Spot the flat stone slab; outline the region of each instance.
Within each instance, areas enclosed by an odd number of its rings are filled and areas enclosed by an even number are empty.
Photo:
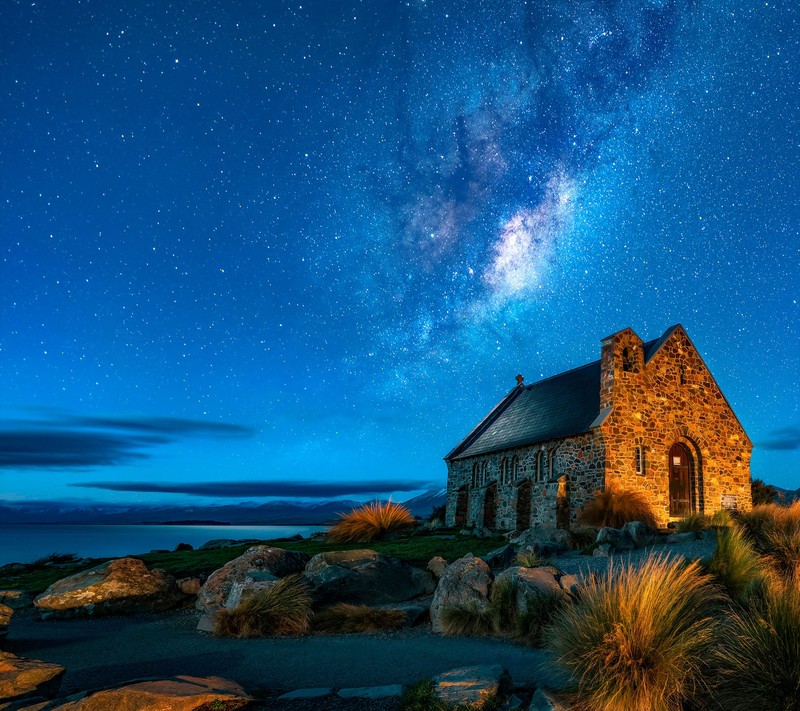
[[[500,665],[478,665],[480,666],[464,667],[449,671],[434,677],[434,692],[437,697],[451,706],[466,705],[480,710],[488,700],[497,694],[506,692],[511,685],[510,677],[505,669]]]
[[[568,708],[549,692],[539,688],[536,691],[531,701],[528,711],[566,711]]]
[[[297,700],[321,698],[322,697],[327,696],[333,693],[333,689],[329,687],[319,687],[317,688],[305,688],[286,693],[278,697],[278,701],[285,700]]]
[[[403,691],[403,686],[398,684],[392,685],[369,687],[343,688],[338,691],[338,696],[345,698],[379,699],[400,696]]]

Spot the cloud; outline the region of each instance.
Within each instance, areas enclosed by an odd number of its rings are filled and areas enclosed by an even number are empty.
[[[66,469],[116,465],[151,456],[146,450],[192,436],[199,436],[219,438],[248,437],[255,433],[254,429],[236,424],[153,416],[106,418],[60,415],[43,421],[31,422],[18,422],[0,429],[0,468],[41,468]]]
[[[800,449],[800,426],[790,426],[788,427],[775,430],[770,433],[770,438],[760,443],[760,446],[764,449],[772,451],[790,451]]]
[[[323,498],[369,494],[384,494],[394,492],[407,492],[433,488],[432,482],[410,481],[404,480],[359,481],[244,481],[188,482],[87,482],[70,484],[74,487],[100,489],[108,491],[123,492],[184,494],[197,496],[228,498],[267,497],[313,498]]]

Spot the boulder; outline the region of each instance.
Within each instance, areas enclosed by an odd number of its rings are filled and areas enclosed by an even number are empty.
[[[609,527],[603,527],[598,533],[596,541],[599,544],[606,544],[610,545],[614,552],[631,550],[635,547],[632,539],[627,534],[620,530]]]
[[[408,565],[400,560],[380,554],[372,550],[359,549],[348,551],[336,551],[321,553],[311,559],[305,569],[304,576],[313,589],[316,600],[319,604],[329,604],[339,602],[358,604],[376,605],[409,600],[432,593],[435,588],[435,582],[431,573]]]
[[[569,548],[561,542],[550,540],[548,533],[540,529],[528,529],[509,541],[521,551],[529,551],[534,552],[537,556],[544,557],[555,555]]]
[[[558,594],[566,597],[571,593],[560,585],[560,579],[565,576],[561,571],[551,566],[545,566],[536,568],[512,567],[498,574],[495,580],[495,585],[506,579],[510,580],[517,585],[517,610],[524,615],[528,609],[528,604],[531,599],[551,594]]]
[[[488,604],[489,591],[492,579],[492,574],[487,564],[481,559],[468,554],[449,565],[439,580],[433,599],[430,612],[434,632],[441,632],[441,610],[446,606],[474,601],[482,608],[486,608]]]
[[[476,709],[482,709],[487,702],[498,695],[507,693],[511,686],[511,679],[506,670],[500,665],[482,665],[455,669],[434,677],[434,695],[450,707],[457,706],[466,706]]]
[[[14,610],[19,610],[28,607],[32,605],[32,600],[27,592],[19,590],[0,590],[0,603]]]
[[[550,541],[558,545],[560,549],[565,551],[571,549],[573,546],[573,536],[569,530],[560,528],[552,531],[550,535]]]
[[[567,592],[573,597],[577,597],[582,586],[581,580],[577,575],[569,574],[565,574],[560,577],[558,582],[562,589]]]
[[[641,548],[650,545],[654,542],[654,533],[645,523],[638,521],[632,521],[625,524],[621,530],[633,543],[636,548]]]
[[[266,571],[253,570],[248,572],[242,580],[236,580],[231,587],[231,589],[225,601],[224,607],[228,610],[232,610],[241,603],[252,597],[259,592],[273,587],[279,578],[272,574]]]
[[[493,570],[501,570],[513,565],[516,555],[516,550],[513,545],[507,544],[482,556],[482,560]]]
[[[59,665],[17,657],[7,652],[0,651],[0,702],[7,702],[32,697],[51,697],[58,689],[66,669]]]
[[[0,604],[0,639],[6,636],[9,623],[14,613],[13,609],[1,603]]]
[[[592,553],[593,557],[609,557],[611,554],[611,545],[606,543],[596,545]]]
[[[442,556],[434,556],[428,563],[426,569],[433,575],[436,580],[440,578],[447,566],[447,562]]]
[[[196,577],[189,577],[185,578],[180,578],[175,582],[182,593],[188,596],[193,596],[198,594],[202,584],[200,578]]]
[[[257,545],[249,548],[240,556],[230,561],[226,565],[212,573],[200,589],[197,595],[196,608],[207,614],[213,613],[222,608],[235,582],[242,581],[252,571],[265,571],[279,578],[302,571],[308,559],[307,554],[264,545]]]
[[[171,608],[184,599],[173,578],[161,570],[149,570],[141,560],[133,558],[123,558],[107,562],[92,569],[80,572],[56,582],[34,600],[35,609],[43,619],[102,615],[127,614],[151,611],[160,611]]]
[[[177,676],[163,679],[147,679],[128,683],[123,686],[71,697],[62,701],[52,702],[45,707],[48,711],[142,711],[196,711],[220,708],[228,711],[243,708],[253,701],[237,683],[218,677],[204,677]]]

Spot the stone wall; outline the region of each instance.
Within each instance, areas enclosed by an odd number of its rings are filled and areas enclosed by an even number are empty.
[[[495,486],[497,493],[496,529],[514,531],[517,527],[517,507],[520,485],[527,480],[531,482],[531,501],[525,528],[534,525],[555,529],[557,503],[560,478],[563,493],[566,484],[571,521],[574,522],[577,509],[585,504],[595,490],[602,487],[605,461],[602,434],[598,429],[586,434],[454,461],[448,463],[447,525],[455,525],[458,490],[465,486],[468,493],[467,526],[484,526],[484,501],[488,487]],[[511,464],[516,456],[517,462],[515,480],[509,475],[506,481],[501,481],[502,461],[506,459],[511,473]],[[473,485],[473,471],[476,464],[481,474],[486,463],[486,479],[480,478],[477,485]],[[540,461],[543,471],[538,471]]]
[[[601,426],[606,446],[606,483],[640,491],[646,495],[662,525],[669,523],[669,450],[678,441],[686,446],[693,458],[692,501],[694,510],[710,515],[733,502],[741,510],[751,509],[750,474],[749,465],[752,445],[697,351],[682,328],[677,327],[648,363],[644,363],[641,340],[629,328],[602,341],[601,407],[613,404],[613,411]],[[643,456],[642,473],[636,472],[637,446]],[[626,364],[623,353],[629,356]]]

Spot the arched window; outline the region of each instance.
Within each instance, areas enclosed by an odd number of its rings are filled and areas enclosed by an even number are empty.
[[[504,485],[508,483],[508,467],[509,463],[507,458],[504,457],[501,461],[500,466],[500,476],[499,480],[501,485]]]
[[[481,484],[484,485],[488,482],[488,467],[487,462],[484,461],[481,466]]]
[[[632,355],[630,349],[626,347],[623,349],[622,356],[622,364],[624,372],[632,372],[634,368],[633,360]]]
[[[637,475],[643,475],[645,466],[644,450],[642,446],[637,446],[635,453],[635,470]]]
[[[534,475],[536,481],[543,481],[545,477],[544,478],[543,463],[544,465],[543,450],[538,450],[536,457],[535,471]]]
[[[511,469],[511,480],[514,484],[517,480],[518,476],[518,458],[516,455],[512,458]]]
[[[549,451],[548,472],[549,478],[552,480],[556,478],[556,448]]]
[[[475,462],[473,466],[472,475],[472,486],[476,488],[479,484],[479,463]]]

